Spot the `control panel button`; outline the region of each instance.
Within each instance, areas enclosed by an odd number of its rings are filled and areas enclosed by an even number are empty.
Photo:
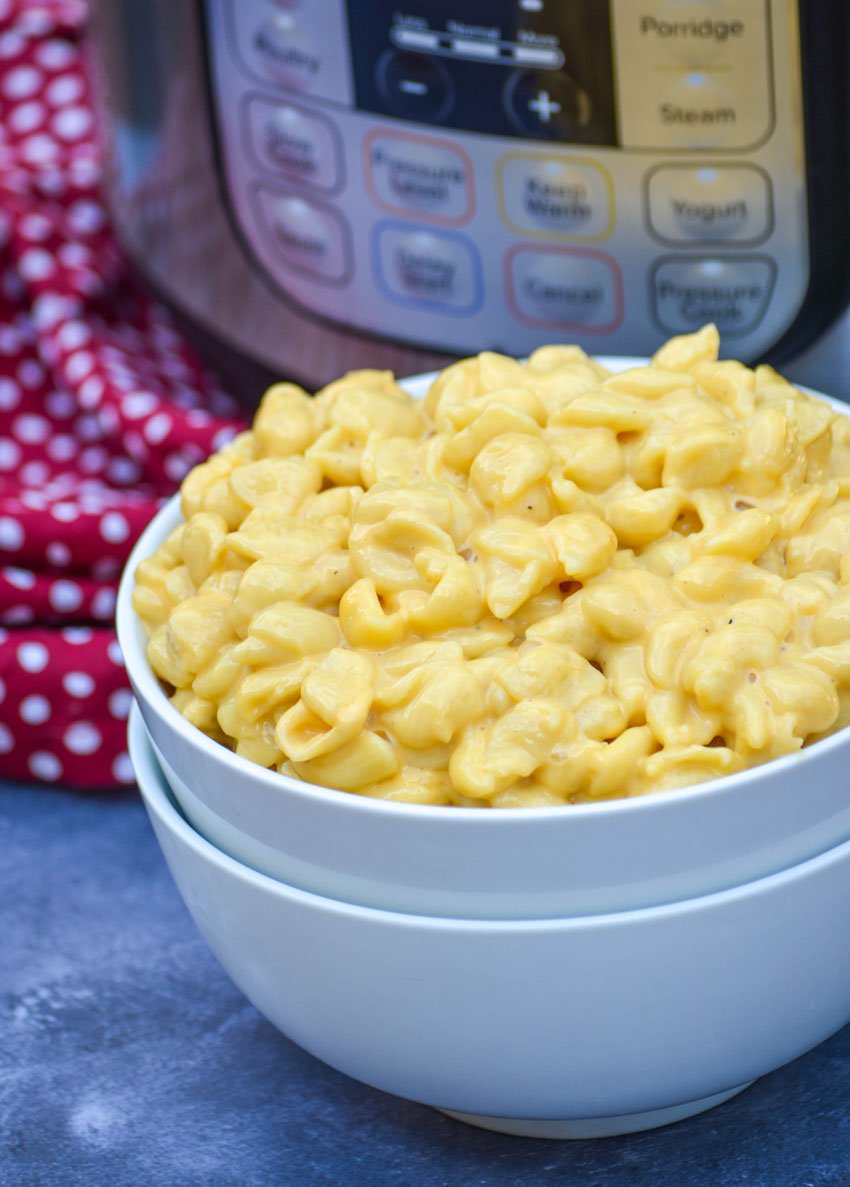
[[[336,189],[341,179],[341,157],[337,132],[330,120],[318,113],[306,111],[291,104],[275,102],[259,96],[251,96],[246,105],[248,142],[259,165],[263,168],[309,185],[328,190]]]
[[[394,301],[459,314],[470,314],[478,308],[482,299],[482,286],[480,262],[472,244],[464,238],[449,232],[425,231],[405,224],[383,223],[375,227],[373,243],[376,279],[383,292]]]
[[[349,105],[354,101],[346,19],[346,0],[323,0],[319,3],[283,3],[276,0],[221,0],[228,6],[227,25],[232,48],[243,71],[256,78],[279,87]]]
[[[395,50],[390,50],[380,58],[377,68],[377,84],[391,113],[422,123],[439,122],[448,112],[453,102],[453,86],[448,72],[439,60],[430,56]]]
[[[504,220],[515,230],[523,234],[563,234],[589,239],[603,237],[611,231],[613,214],[612,187],[609,174],[593,162],[527,153],[512,153],[501,158],[497,166],[497,192]]]
[[[773,120],[772,87],[769,65],[769,0],[753,0],[734,5],[728,0],[611,0],[617,80],[618,117],[623,148],[713,149],[742,148],[757,144],[770,132]]]
[[[416,211],[429,218],[459,223],[469,219],[473,211],[473,168],[465,152],[453,143],[412,133],[399,134],[378,129],[368,135],[365,142],[367,174],[375,200],[386,208],[407,213]]]
[[[351,272],[351,258],[348,229],[341,215],[331,207],[319,204],[300,195],[286,194],[260,184],[254,188],[255,205],[260,223],[273,247],[276,256],[295,272],[329,283],[343,283]]]
[[[775,280],[776,265],[769,257],[753,256],[736,258],[672,257],[658,262],[652,274],[650,289],[656,319],[663,329],[677,333],[692,331],[709,322],[715,323],[722,334],[733,336],[750,332],[759,324],[767,308]]]
[[[682,242],[714,240],[730,243],[752,243],[766,236],[772,227],[771,185],[767,174],[757,167],[746,165],[706,165],[692,166],[659,166],[649,173],[646,185],[650,227],[658,237],[668,242]]]
[[[507,252],[506,263],[508,296],[517,316],[530,324],[558,328],[605,332],[613,330],[622,320],[622,279],[614,261],[601,253],[531,246],[516,246]]]
[[[513,73],[505,85],[505,105],[508,116],[520,132],[539,138],[569,140],[589,124],[593,113],[591,101],[586,91],[567,74],[561,72],[528,70]]]

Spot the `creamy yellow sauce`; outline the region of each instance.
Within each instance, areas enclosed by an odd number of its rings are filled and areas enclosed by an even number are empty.
[[[666,343],[648,365],[613,375],[574,346],[549,346],[535,352],[525,365],[491,352],[446,367],[421,402],[408,397],[387,371],[352,372],[311,397],[291,383],[271,387],[248,431],[189,474],[182,487],[183,523],[137,571],[133,605],[149,632],[148,658],[180,712],[194,725],[249,760],[313,783],[396,801],[502,807],[549,805],[635,795],[702,782],[791,752],[850,721],[850,421],[792,386],[771,369],[718,360],[718,334],[712,326]]]

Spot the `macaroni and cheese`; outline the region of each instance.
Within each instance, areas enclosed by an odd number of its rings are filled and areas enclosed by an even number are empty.
[[[291,383],[269,389],[248,431],[191,472],[182,484],[183,523],[137,571],[133,605],[149,632],[148,659],[187,721],[255,763],[316,784],[390,800],[499,807],[554,805],[634,795],[701,782],[790,753],[850,722],[850,420],[793,387],[769,367],[718,360],[718,332],[712,325],[664,344],[649,365],[613,374],[572,345],[540,348],[524,363],[488,351],[445,368],[421,402],[409,397],[387,371],[354,371],[311,397]]]

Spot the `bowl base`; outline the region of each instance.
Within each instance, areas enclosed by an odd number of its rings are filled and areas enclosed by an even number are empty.
[[[522,1137],[560,1139],[584,1139],[622,1135],[660,1127],[693,1116],[723,1103],[750,1086],[749,1082],[707,1097],[677,1105],[643,1112],[608,1117],[557,1119],[510,1118],[480,1115],[445,1109],[438,1110],[453,1118],[484,1129]]]

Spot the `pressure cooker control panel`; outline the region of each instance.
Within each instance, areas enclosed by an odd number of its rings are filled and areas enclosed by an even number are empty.
[[[254,264],[283,298],[328,321],[404,342],[462,353],[491,348],[522,354],[545,342],[568,339],[600,353],[641,353],[666,337],[716,321],[730,353],[752,358],[782,335],[802,304],[809,277],[797,5],[774,0],[409,0],[205,0],[210,75],[224,185],[239,234]]]

